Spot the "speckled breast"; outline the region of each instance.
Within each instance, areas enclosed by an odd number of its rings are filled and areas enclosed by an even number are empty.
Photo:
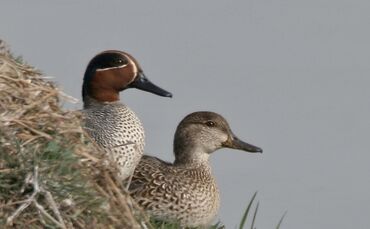
[[[201,225],[205,226],[210,225],[215,218],[218,212],[220,204],[220,200],[219,191],[213,178],[211,182],[207,181],[203,183],[202,182],[196,183],[191,184],[187,191],[184,190],[182,193],[182,197],[180,201],[181,205],[183,205],[182,209],[184,209],[187,214],[179,215],[180,223],[184,225],[193,226]]]
[[[95,104],[84,109],[85,119],[85,125],[84,127],[88,134],[109,154],[109,158],[118,165],[120,173],[120,177],[124,179],[128,178],[133,172],[136,166],[139,162],[144,150],[144,132],[143,127],[140,121],[133,111],[123,104],[118,102],[113,103]]]
[[[178,222],[183,226],[196,227],[200,225],[207,226],[213,221],[218,212],[220,204],[220,198],[218,189],[215,181],[211,174],[210,170],[206,169],[195,170],[181,169],[174,167],[169,167],[165,170],[162,166],[163,171],[152,171],[153,176],[157,176],[156,180],[146,186],[141,192],[133,193],[134,198],[146,211],[151,216],[160,220]],[[165,171],[169,173],[166,176],[162,175]],[[138,169],[141,169],[140,164]]]

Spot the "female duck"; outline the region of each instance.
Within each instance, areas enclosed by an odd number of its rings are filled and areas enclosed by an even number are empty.
[[[226,120],[218,114],[211,112],[195,112],[185,117],[178,126],[175,134],[174,145],[175,162],[171,164],[154,157],[144,155],[135,170],[131,184],[129,189],[133,197],[145,210],[150,216],[162,221],[178,222],[183,227],[191,227],[206,226],[213,220],[217,213],[219,208],[219,192],[208,161],[210,154],[219,149],[224,147],[252,152],[262,152],[262,149],[239,140],[232,132]]]
[[[144,132],[143,127],[139,119],[132,110],[119,101],[119,93],[128,88],[135,88],[153,93],[154,94],[167,97],[172,97],[171,93],[168,92],[151,83],[145,76],[141,68],[135,59],[127,53],[120,51],[109,50],[98,54],[88,64],[83,81],[82,91],[84,106],[85,124],[84,128],[93,139],[107,152],[109,156],[118,166],[121,178],[125,179],[131,176],[143,153],[144,147]]]

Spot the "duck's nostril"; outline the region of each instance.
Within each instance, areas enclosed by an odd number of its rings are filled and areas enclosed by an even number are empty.
[[[140,77],[139,80],[143,83],[145,83],[149,81],[146,77]]]

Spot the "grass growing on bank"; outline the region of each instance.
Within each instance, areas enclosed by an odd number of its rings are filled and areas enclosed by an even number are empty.
[[[248,204],[246,209],[242,217],[241,221],[239,225],[239,229],[249,228],[248,227],[246,224],[250,221],[246,220],[249,219],[251,216],[252,218],[249,229],[256,229],[257,227],[255,226],[256,222],[257,215],[259,208],[259,202],[255,205],[254,212],[252,212],[252,206],[254,203],[255,199],[257,195],[257,192],[255,192],[252,197]],[[284,219],[287,212],[286,211],[280,219],[276,227],[276,229],[279,229]]]

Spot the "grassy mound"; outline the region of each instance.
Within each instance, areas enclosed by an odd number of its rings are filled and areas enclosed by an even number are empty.
[[[122,192],[121,184],[117,182],[112,169],[108,169],[103,155],[85,134],[81,128],[82,117],[79,112],[64,111],[61,107],[60,102],[73,99],[63,94],[52,82],[46,79],[39,71],[11,55],[4,43],[0,39],[0,228],[8,227],[17,228],[140,228],[147,223],[146,217],[142,215],[140,210],[126,193]]]

